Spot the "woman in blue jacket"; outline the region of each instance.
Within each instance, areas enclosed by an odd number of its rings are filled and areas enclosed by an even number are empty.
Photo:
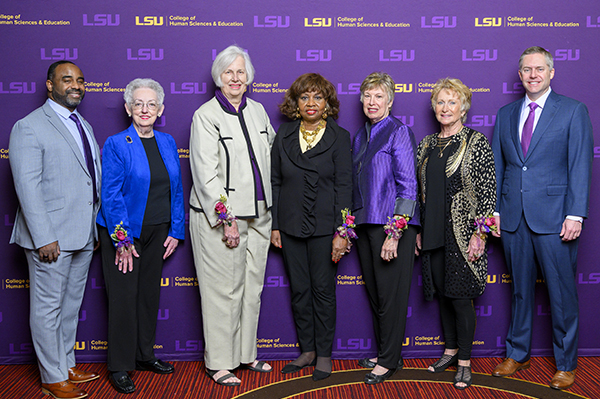
[[[179,242],[184,238],[184,215],[183,193],[179,160],[176,143],[171,135],[153,130],[154,121],[164,112],[164,91],[159,83],[151,79],[135,79],[127,85],[124,95],[126,112],[132,119],[132,125],[126,130],[108,138],[103,148],[102,205],[98,217],[103,269],[108,299],[108,361],[109,379],[114,388],[120,393],[131,393],[135,391],[135,387],[127,372],[134,370],[146,370],[161,374],[173,373],[174,369],[172,365],[157,359],[154,355],[156,324],[159,305],[160,285],[163,261],[175,252]]]

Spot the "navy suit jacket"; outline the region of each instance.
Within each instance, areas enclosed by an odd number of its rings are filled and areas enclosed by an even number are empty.
[[[123,221],[123,228],[127,230],[129,236],[140,238],[150,184],[150,168],[145,150],[135,128],[131,125],[128,129],[108,138],[103,147],[103,179],[102,194],[103,202],[97,219],[97,223],[107,228],[111,234],[116,225]],[[176,143],[171,135],[154,130],[157,145],[170,179],[171,199],[171,221],[168,235],[178,239],[184,239],[185,219],[182,180],[179,160]]]
[[[565,217],[569,215],[587,217],[588,212],[593,153],[593,133],[587,107],[582,103],[551,91],[534,131],[526,157],[523,156],[518,129],[521,108],[524,98],[505,106],[498,111],[492,143],[496,167],[498,198],[496,210],[501,216],[501,229],[512,232],[517,229],[522,213],[530,228],[536,233],[542,234],[560,233]]]

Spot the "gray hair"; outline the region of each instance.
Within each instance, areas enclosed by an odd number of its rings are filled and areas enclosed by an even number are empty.
[[[159,105],[162,105],[164,101],[165,95],[163,87],[156,81],[152,79],[148,78],[137,78],[128,83],[123,96],[126,103],[128,104],[132,104],[134,100],[133,97],[134,92],[138,89],[147,88],[153,90],[156,94]]]
[[[389,74],[382,72],[373,72],[365,78],[361,85],[360,90],[360,101],[364,103],[364,95],[365,91],[377,88],[381,88],[387,93],[388,99],[388,105],[394,100],[395,90],[395,83],[393,79]]]
[[[552,70],[554,65],[553,58],[552,54],[543,48],[538,46],[533,46],[528,48],[524,51],[520,57],[519,62],[519,70],[521,70],[523,63],[524,57],[528,55],[535,54],[540,54],[545,57],[547,66],[548,66],[549,70]]]
[[[240,47],[236,45],[231,45],[218,54],[213,62],[211,72],[212,78],[218,88],[222,87],[223,85],[221,78],[221,74],[240,56],[244,58],[247,80],[246,84],[250,85],[254,78],[255,70],[248,54]]]

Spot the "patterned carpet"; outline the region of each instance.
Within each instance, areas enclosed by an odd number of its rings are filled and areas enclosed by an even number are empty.
[[[271,373],[257,373],[246,370],[234,371],[242,380],[242,386],[234,388],[218,386],[206,376],[202,362],[175,362],[176,373],[169,375],[158,375],[148,372],[136,372],[131,374],[138,390],[130,395],[119,394],[113,390],[106,378],[106,364],[89,364],[79,365],[83,369],[101,373],[100,379],[81,385],[93,399],[125,398],[172,399],[232,399],[274,399],[279,398],[302,399],[322,399],[337,398],[350,399],[377,398],[429,399],[452,398],[485,399],[493,398],[512,399],[536,398],[543,399],[556,399],[579,398],[600,399],[600,357],[581,357],[579,363],[576,384],[568,391],[557,391],[549,388],[548,384],[555,371],[553,358],[532,358],[532,368],[517,373],[513,378],[495,378],[490,376],[491,370],[503,359],[493,358],[477,358],[472,360],[473,372],[473,386],[465,391],[459,391],[453,388],[454,367],[440,374],[432,374],[424,371],[433,359],[406,359],[404,370],[398,372],[385,383],[374,386],[361,383],[368,370],[359,368],[355,360],[334,360],[334,372],[330,378],[314,383],[311,377],[312,367],[292,375],[284,375],[278,372],[286,362],[282,361],[270,362],[275,370]],[[35,365],[0,366],[0,399],[23,399],[44,398],[39,386],[39,373]]]

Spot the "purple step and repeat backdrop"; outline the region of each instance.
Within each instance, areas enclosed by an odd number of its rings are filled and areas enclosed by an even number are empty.
[[[224,3],[201,1],[144,2],[144,7],[120,2],[30,1],[4,1],[0,7],[0,102],[3,116],[0,120],[0,213],[4,222],[0,230],[0,249],[3,260],[0,269],[0,364],[26,363],[35,360],[28,325],[28,274],[23,250],[8,243],[17,206],[9,164],[8,140],[12,124],[46,101],[45,78],[47,67],[56,60],[68,59],[80,66],[86,77],[87,95],[79,109],[92,124],[99,144],[128,126],[121,93],[128,82],[136,77],[153,77],[166,89],[166,110],[155,128],[173,134],[179,148],[186,202],[191,185],[189,165],[189,129],[193,112],[215,93],[209,70],[215,54],[234,42],[248,50],[256,67],[256,77],[247,94],[264,105],[276,130],[285,120],[276,107],[295,78],[306,72],[320,72],[336,86],[341,104],[339,124],[354,134],[365,120],[359,100],[359,85],[367,74],[378,70],[389,72],[397,82],[393,114],[412,127],[418,141],[439,128],[430,107],[430,90],[436,79],[447,76],[461,78],[474,92],[468,124],[491,138],[498,108],[524,95],[517,73],[517,60],[523,50],[532,45],[544,46],[556,57],[553,90],[587,103],[595,127],[600,126],[599,78],[600,50],[600,7],[597,0],[504,1],[491,3],[472,0],[441,3],[436,1],[402,2],[387,0],[375,2],[318,1],[288,2],[270,0],[251,2],[236,0]],[[200,360],[204,346],[199,296],[189,239],[164,266],[156,346],[156,354],[169,360]],[[600,228],[600,190],[599,177],[600,147],[596,147],[590,213],[580,244],[578,278],[581,317],[579,355],[600,356],[600,322],[597,316],[600,283],[599,248],[596,233]],[[338,263],[338,320],[333,357],[356,358],[375,353],[375,346],[369,307],[355,251]],[[280,252],[272,250],[268,262],[258,336],[259,357],[267,359],[293,359],[299,351],[291,314],[288,283]],[[491,240],[488,289],[475,303],[479,318],[473,356],[502,356],[510,312],[510,284],[499,241]],[[99,254],[94,255],[80,318],[76,350],[79,362],[104,362],[107,345],[106,300]],[[419,260],[417,260],[412,284],[404,353],[406,357],[438,357],[443,347],[437,304],[423,301]],[[540,280],[535,311],[533,355],[551,355],[550,316],[545,287]]]

